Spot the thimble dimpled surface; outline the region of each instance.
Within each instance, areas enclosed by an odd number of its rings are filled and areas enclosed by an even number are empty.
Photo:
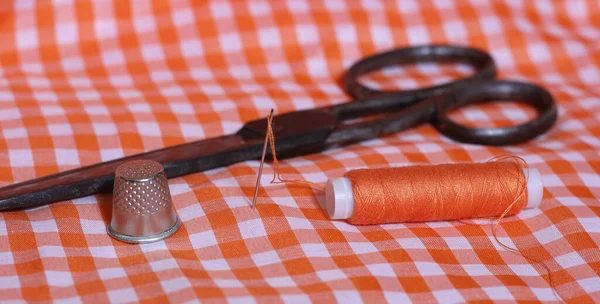
[[[154,166],[148,166],[147,168],[141,167],[149,171],[135,172],[130,167],[123,168],[122,172],[117,171],[117,177],[122,179],[121,182],[115,183],[115,190],[114,188],[115,198],[113,208],[117,208],[120,212],[127,212],[133,214],[152,214],[157,212],[164,208],[168,207],[171,202],[169,196],[170,196],[168,186],[162,172],[162,166],[156,174],[156,168],[151,168]]]
[[[170,235],[176,231],[180,224],[173,207],[167,181],[162,165],[154,161],[148,160],[135,160],[123,164],[116,170],[113,194],[113,212],[110,226],[108,228],[108,233],[113,237],[123,241],[136,243],[157,241]]]

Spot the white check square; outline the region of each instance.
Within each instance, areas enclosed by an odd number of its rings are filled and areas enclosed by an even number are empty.
[[[32,228],[35,233],[54,232],[58,232],[58,228],[55,220],[48,220],[44,221],[30,221]]]

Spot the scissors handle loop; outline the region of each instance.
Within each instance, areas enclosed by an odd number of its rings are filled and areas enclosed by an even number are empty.
[[[473,48],[460,46],[442,45],[424,45],[419,46],[397,49],[382,53],[377,54],[360,60],[350,67],[344,78],[344,85],[347,93],[357,99],[363,99],[375,96],[397,95],[399,93],[409,96],[413,96],[413,102],[427,98],[441,93],[447,90],[467,85],[474,82],[489,79],[493,79],[496,75],[496,67],[493,58],[486,52]],[[366,74],[389,66],[422,63],[426,62],[445,63],[464,63],[474,68],[474,74],[465,78],[448,83],[412,90],[398,91],[400,90],[379,90],[366,86],[359,81],[360,77]]]
[[[334,106],[330,109],[338,121],[338,126],[327,139],[327,145],[342,145],[397,132],[428,122],[448,137],[461,142],[486,145],[507,145],[525,142],[547,131],[556,121],[557,111],[554,99],[548,91],[536,85],[521,82],[493,80],[496,75],[496,67],[492,57],[486,52],[469,47],[445,45],[427,45],[398,49],[378,54],[362,59],[350,67],[344,78],[344,84],[348,93],[358,100]],[[359,78],[367,73],[393,65],[411,64],[424,62],[447,63],[463,63],[473,67],[474,73],[470,76],[447,83],[411,90],[380,90],[369,87],[360,82]],[[476,128],[460,125],[450,119],[447,114],[452,110],[472,104],[507,100],[521,102],[532,106],[537,110],[538,116],[526,123],[504,128]],[[384,114],[377,119],[346,123],[351,119],[373,115]]]
[[[511,145],[528,141],[544,133],[551,128],[557,118],[557,109],[552,95],[542,87],[532,84],[521,82],[496,80],[478,83],[477,85],[453,92],[452,94],[442,95],[437,98],[435,104],[436,114],[432,122],[433,126],[441,133],[448,137],[460,142],[484,145]],[[448,117],[448,111],[469,105],[504,101],[518,101],[529,105],[536,109],[537,116],[530,121],[509,127],[479,128],[468,127],[458,124]]]

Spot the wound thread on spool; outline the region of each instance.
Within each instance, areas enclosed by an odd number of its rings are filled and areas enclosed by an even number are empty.
[[[518,163],[498,161],[483,163],[429,165],[374,169],[362,169],[349,171],[343,177],[329,179],[326,188],[326,208],[330,219],[345,219],[352,224],[373,224],[434,221],[506,216],[515,214],[524,208],[538,207],[542,199],[543,187],[539,170],[532,168],[525,168]]]

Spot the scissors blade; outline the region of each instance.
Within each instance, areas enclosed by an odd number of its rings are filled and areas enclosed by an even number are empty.
[[[267,122],[266,118],[249,121],[236,134],[223,136],[161,149],[63,172],[40,178],[11,185],[0,189],[0,211],[38,207],[55,202],[78,198],[112,190],[114,181],[114,173],[119,165],[127,161],[138,159],[148,159],[157,161],[163,165],[167,178],[175,177],[225,166],[252,159],[260,159]],[[327,147],[323,144],[335,125],[335,117],[325,110],[306,110],[278,115],[276,119],[278,123],[277,129],[273,131],[278,139],[277,153],[282,158],[320,151]]]
[[[0,211],[36,207],[52,203],[111,191],[114,183],[114,173],[119,165],[128,161],[139,159],[150,159],[163,164],[167,178],[171,178],[224,166],[246,160],[260,157],[262,140],[245,140],[240,134],[233,134],[161,149],[63,172],[23,182],[0,188]]]

